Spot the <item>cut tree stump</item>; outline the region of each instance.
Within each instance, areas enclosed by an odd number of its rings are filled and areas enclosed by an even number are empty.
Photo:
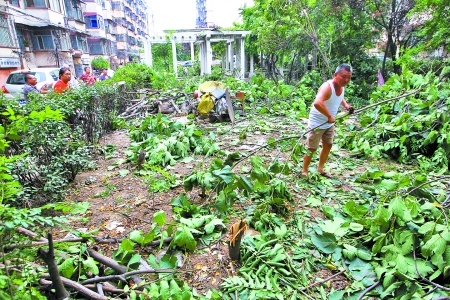
[[[245,220],[242,220],[238,222],[233,224],[230,229],[229,255],[232,260],[236,260],[239,261],[240,259],[240,248],[241,240],[245,232],[248,228],[248,225],[247,225]]]

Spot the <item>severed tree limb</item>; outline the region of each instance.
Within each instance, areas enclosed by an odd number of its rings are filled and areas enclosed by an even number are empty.
[[[54,250],[52,238],[52,234],[53,233],[49,232],[47,237],[48,239],[49,249],[48,251],[41,248],[38,249],[38,256],[42,258],[47,265],[49,273],[47,278],[51,279],[54,289],[55,287],[56,299],[60,300],[68,298],[70,295],[64,287],[62,279],[59,274],[58,268],[55,261]]]
[[[4,247],[4,251],[9,251],[18,247],[24,248],[38,246],[47,244],[47,242],[32,242],[27,244],[23,243],[15,243]],[[122,239],[114,239],[116,238],[109,239],[105,239],[100,237],[92,236],[91,238],[98,244],[110,244],[121,243]],[[53,243],[64,243],[83,242],[87,242],[91,240],[88,238],[73,238],[71,239],[64,239],[54,240]],[[158,246],[161,242],[161,240],[156,240],[144,245],[149,247]],[[163,243],[170,243],[174,237],[164,238]],[[140,246],[139,244],[135,244],[135,246]]]
[[[327,282],[333,278],[338,276],[344,273],[346,271],[344,270],[341,271],[321,281],[317,282],[316,282],[312,284],[307,287],[302,288],[301,290],[303,291],[311,288],[322,284]]]
[[[128,294],[123,289],[119,289],[111,286],[103,285],[102,288],[104,292],[106,292],[114,294]],[[85,287],[91,289],[96,289],[96,285],[94,284],[90,284],[85,286]],[[144,292],[136,290],[134,290],[137,295],[144,294],[145,294]]]
[[[181,114],[181,111],[178,107],[173,100],[168,101],[171,103],[175,110],[178,114]]]
[[[131,276],[139,274],[148,273],[172,273],[176,272],[172,269],[160,269],[158,270],[151,269],[147,270],[138,270],[125,273],[118,275],[112,275],[101,277],[97,277],[88,279],[80,283],[83,285],[100,282],[118,280],[116,279],[122,280],[123,278],[126,282],[125,278]]]
[[[376,287],[381,283],[381,280],[376,282],[375,283],[366,289],[361,293],[357,299],[357,300],[361,300],[364,296],[365,295],[375,288]]]
[[[411,194],[414,191],[430,183],[442,180],[443,179],[450,179],[450,176],[440,176],[434,179],[421,184],[418,186],[417,186],[409,191],[408,192],[407,194]]]
[[[18,227],[16,230],[17,232],[28,236],[34,239],[38,236],[37,234],[29,230],[22,227]],[[42,237],[37,239],[38,241],[48,243],[48,240]]]
[[[73,289],[78,291],[81,294],[87,297],[89,297],[89,299],[100,300],[107,300],[108,298],[97,293],[78,283],[63,277],[62,278],[62,282],[67,286]],[[41,275],[42,279],[41,278],[40,283],[43,285],[52,285],[52,281],[44,280],[50,278],[50,275],[47,273],[45,273]]]
[[[419,272],[417,264],[415,248],[413,251],[413,256],[416,270],[417,276],[418,274],[420,278],[429,284],[432,284],[433,286],[446,291],[450,291],[450,288],[448,288],[446,287],[433,282],[426,278]]]
[[[108,257],[103,255],[92,249],[88,248],[87,251],[90,256],[95,260],[111,268],[117,272],[121,274],[126,273],[127,269],[126,267],[120,264],[114,260]],[[142,280],[139,276],[135,275],[132,275],[131,278],[135,284],[139,284],[143,281]]]

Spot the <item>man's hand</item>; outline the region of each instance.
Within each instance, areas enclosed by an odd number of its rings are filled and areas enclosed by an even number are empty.
[[[347,108],[347,112],[348,110],[349,114],[353,114],[355,110],[354,107],[353,108],[350,104]]]
[[[336,119],[334,118],[336,117],[330,116],[328,118],[328,123],[334,123]]]

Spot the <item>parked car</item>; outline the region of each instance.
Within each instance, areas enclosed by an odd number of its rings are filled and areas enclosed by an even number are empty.
[[[27,70],[29,69],[15,71],[9,74],[5,84],[1,88],[5,97],[8,99],[21,98],[23,97],[23,89],[25,82],[25,74],[28,73],[32,74],[36,77],[37,81],[36,88],[41,89],[45,85],[52,86],[59,78],[59,68],[35,68]]]

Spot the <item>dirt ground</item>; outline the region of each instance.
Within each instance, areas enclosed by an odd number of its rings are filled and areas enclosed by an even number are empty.
[[[131,163],[125,163],[112,168],[115,162],[123,162],[126,158],[124,152],[128,147],[130,143],[127,132],[122,130],[110,133],[101,138],[99,148],[104,148],[108,145],[115,145],[115,151],[110,155],[100,154],[96,155],[94,159],[96,166],[95,170],[79,173],[70,187],[67,201],[79,202],[90,201],[90,208],[85,216],[89,220],[85,223],[78,222],[72,224],[74,228],[91,231],[98,228],[97,236],[108,238],[125,238],[132,230],[149,230],[154,213],[161,210],[165,212],[168,224],[173,220],[173,215],[170,201],[184,191],[182,184],[176,188],[164,193],[150,193],[141,177],[134,175],[135,166]],[[180,273],[179,277],[184,280],[201,294],[205,293],[209,289],[220,289],[222,279],[236,274],[239,264],[230,260],[228,253],[228,232],[224,232],[221,239],[214,242],[207,247],[198,242],[197,250],[189,253],[182,253],[184,260],[183,266],[179,269]],[[278,137],[283,130],[294,131],[291,124],[282,124],[281,119],[279,123],[272,131],[264,132],[251,127],[251,122],[246,128],[250,128],[249,137],[244,144],[236,145],[234,149],[242,148],[250,151],[260,144],[266,142],[269,137]],[[233,130],[230,126],[223,128],[209,125],[213,132],[226,131],[231,134],[225,134],[220,137],[221,142],[221,148],[230,147],[231,142],[237,139],[239,135],[239,130]],[[194,167],[195,161],[191,163],[177,163],[170,172],[177,174],[181,180],[184,175],[188,175]],[[341,275],[329,280],[328,287],[340,290],[349,284],[345,276]],[[118,244],[114,245],[97,245],[105,254],[111,257]],[[317,273],[318,280],[330,277],[334,273],[326,268]],[[158,255],[158,249],[149,248],[140,250],[144,259],[151,253]],[[193,203],[199,204],[203,201],[194,191],[190,196]],[[319,209],[309,209],[312,217],[323,217]],[[125,176],[120,175],[119,170],[127,170],[130,172]],[[300,203],[295,209],[306,209]],[[241,123],[241,128],[246,126]]]

